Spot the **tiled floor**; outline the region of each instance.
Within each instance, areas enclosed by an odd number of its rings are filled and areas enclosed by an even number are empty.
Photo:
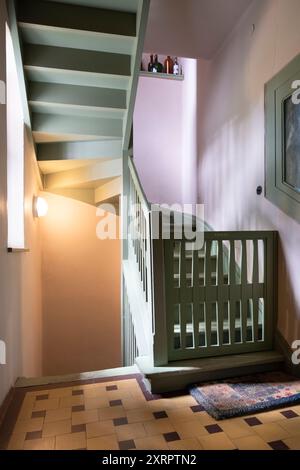
[[[28,449],[66,450],[74,449],[103,450],[127,450],[132,449],[155,450],[245,450],[300,449],[300,406],[262,413],[257,415],[217,422],[198,405],[194,398],[187,394],[168,398],[155,398],[144,392],[139,383],[138,377],[125,378],[80,385],[38,390],[26,389],[16,421],[12,426],[7,448],[11,450]]]

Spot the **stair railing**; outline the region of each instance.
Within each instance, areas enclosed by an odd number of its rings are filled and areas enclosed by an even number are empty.
[[[196,245],[183,234],[179,234],[175,223],[171,217],[170,237],[165,238],[164,217],[159,213],[159,228],[157,237],[157,206],[151,206],[144,192],[132,159],[128,159],[129,174],[129,203],[130,221],[128,227],[128,261],[125,268],[126,286],[136,343],[133,349],[138,351],[141,356],[152,356],[154,366],[165,366],[172,361],[272,350],[276,320],[277,233],[266,231],[215,232],[205,228],[203,246]]]

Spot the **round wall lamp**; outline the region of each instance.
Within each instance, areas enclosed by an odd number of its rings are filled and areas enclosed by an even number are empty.
[[[39,197],[34,197],[33,204],[33,212],[35,217],[39,218],[44,217],[47,215],[48,211],[48,204],[46,200],[42,197],[38,196]]]

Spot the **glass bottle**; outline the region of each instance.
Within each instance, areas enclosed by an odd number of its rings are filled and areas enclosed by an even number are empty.
[[[167,74],[173,74],[174,63],[171,57],[169,56],[167,56],[167,57],[164,64],[164,72]]]
[[[180,73],[180,68],[178,62],[178,58],[176,57],[174,62],[173,73],[175,75],[179,75]]]
[[[159,62],[157,53],[155,56],[154,63],[154,67],[156,72],[159,73],[163,73],[163,65]]]
[[[148,65],[148,72],[152,72],[153,70],[154,62],[153,58],[153,54],[151,54],[150,57],[150,61]]]

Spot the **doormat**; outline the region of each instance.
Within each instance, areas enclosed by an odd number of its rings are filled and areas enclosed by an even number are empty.
[[[293,377],[282,372],[270,372],[236,378],[192,386],[190,389],[190,393],[205,410],[213,417],[218,420],[241,416],[274,409],[300,403],[300,380]]]

